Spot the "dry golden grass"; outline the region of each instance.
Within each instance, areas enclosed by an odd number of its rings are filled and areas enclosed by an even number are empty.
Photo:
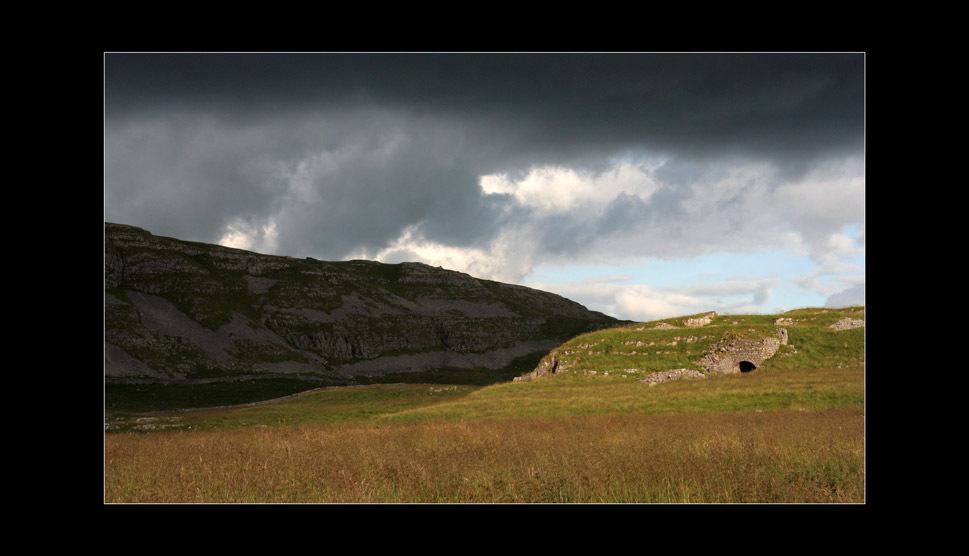
[[[811,503],[861,503],[865,500],[864,411],[860,409],[829,409],[697,414],[546,417],[405,422],[367,422],[187,432],[126,433],[105,435],[105,501],[111,503],[502,503],[556,502],[601,503]]]

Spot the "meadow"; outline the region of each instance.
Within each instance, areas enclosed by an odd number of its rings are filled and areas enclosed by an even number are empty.
[[[126,420],[119,430],[105,435],[105,502],[110,503],[850,503],[865,502],[864,367],[764,371],[648,386],[641,383],[586,376],[553,376],[538,381],[487,386],[379,385],[319,391],[278,403],[239,408],[161,414]]]

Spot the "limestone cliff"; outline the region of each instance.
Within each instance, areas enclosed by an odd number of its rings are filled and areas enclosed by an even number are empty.
[[[416,263],[385,264],[369,261],[330,262],[269,255],[157,236],[135,227],[105,222],[104,280],[105,374],[106,380],[200,381],[265,376],[297,376],[349,382],[355,377],[441,368],[502,369],[518,357],[548,351],[577,334],[621,323],[557,295],[529,288],[474,278],[469,275]]]

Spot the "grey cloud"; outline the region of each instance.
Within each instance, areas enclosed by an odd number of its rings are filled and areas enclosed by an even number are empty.
[[[466,246],[490,237],[500,224],[503,205],[499,199],[482,200],[477,175],[458,162],[468,158],[460,141],[449,128],[405,121],[400,127],[382,130],[387,140],[379,144],[342,144],[333,151],[325,151],[303,163],[302,183],[291,185],[293,198],[277,212],[281,238],[280,249],[308,251],[322,257],[341,257],[354,250],[377,251],[410,226],[418,226],[422,235],[451,245]]]
[[[529,225],[540,238],[541,255],[567,258],[578,254],[587,255],[597,251],[605,258],[627,255],[657,255],[662,256],[684,246],[678,239],[684,237],[683,224],[688,219],[682,205],[689,192],[663,186],[646,201],[634,194],[621,193],[600,209],[586,207],[567,214],[553,214],[533,215]],[[604,250],[609,244],[613,247]]]
[[[169,117],[133,115],[105,126],[105,215],[123,222],[139,224],[159,233],[203,241],[217,241],[227,225],[238,220],[257,226],[275,219],[280,253],[338,258],[356,249],[378,249],[408,226],[423,222],[423,232],[457,245],[467,245],[492,235],[509,200],[495,197],[482,201],[477,175],[462,162],[475,158],[466,153],[461,126],[422,121],[387,112],[316,114],[265,121],[240,121],[188,110]]]
[[[864,55],[858,54],[249,54],[109,54],[105,56],[106,107],[108,115],[144,110],[166,110],[173,106],[190,105],[239,114],[342,108],[348,105],[394,106],[415,114],[442,114],[464,118],[472,115],[521,127],[522,133],[513,144],[553,163],[570,161],[593,148],[600,154],[631,146],[682,152],[719,152],[726,147],[741,151],[754,150],[775,155],[860,147],[864,112]]]
[[[670,190],[663,188],[651,198],[649,202],[644,201],[638,196],[625,193],[621,193],[605,207],[602,215],[597,221],[593,233],[600,237],[612,235],[618,233],[626,233],[649,225],[655,218],[657,207],[669,208],[674,212],[678,212],[678,202],[665,202],[665,193]]]
[[[697,252],[724,232],[684,207],[705,193],[694,186],[717,178],[724,160],[766,160],[793,176],[830,153],[861,152],[864,126],[864,56],[859,54],[750,55],[399,54],[261,55],[105,54],[105,218],[188,239],[216,242],[227,225],[240,220],[254,227],[276,221],[279,253],[336,259],[356,250],[380,250],[410,227],[434,241],[454,246],[484,246],[509,222],[533,232],[539,256],[562,256],[589,251],[612,241],[617,249],[657,255]],[[623,194],[599,213],[549,216],[516,205],[508,195],[482,195],[476,179],[493,172],[513,173],[548,164],[602,171],[614,155],[645,152],[669,158],[656,177],[663,186],[647,200]]]
[[[137,224],[156,232],[194,240],[215,241],[228,221],[235,216],[246,213],[253,207],[270,205],[275,192],[267,178],[267,167],[274,164],[272,155],[254,153],[253,139],[240,132],[213,122],[146,120],[129,125],[110,123],[105,130],[105,215],[127,223]]]
[[[780,284],[780,280],[774,279],[763,279],[761,280],[737,280],[719,283],[703,284],[686,288],[683,292],[689,295],[705,298],[717,298],[743,296],[750,296],[750,304],[760,306],[764,304],[771,295],[772,289]]]
[[[856,305],[865,305],[865,285],[862,281],[862,283],[854,285],[838,293],[832,295],[826,300],[825,307],[837,308]]]

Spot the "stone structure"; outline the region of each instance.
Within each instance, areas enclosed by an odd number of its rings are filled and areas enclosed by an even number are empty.
[[[782,345],[788,345],[788,331],[784,328],[777,328],[776,336],[760,337],[752,337],[742,334],[726,333],[697,364],[709,374],[729,374],[750,372],[757,369],[768,359],[774,356]],[[514,378],[514,381],[529,381],[569,369],[560,358],[559,350],[552,350],[530,374]],[[649,375],[640,381],[652,385],[682,378],[704,378],[706,375],[699,371],[686,369],[673,369]],[[566,356],[571,352],[565,351]]]
[[[787,333],[784,328],[782,334],[779,330],[779,337],[771,337],[753,338],[739,334],[726,334],[719,343],[714,346],[711,352],[698,361],[699,365],[706,369],[709,374],[730,374],[748,372],[755,370],[778,351],[783,339],[786,344]]]

